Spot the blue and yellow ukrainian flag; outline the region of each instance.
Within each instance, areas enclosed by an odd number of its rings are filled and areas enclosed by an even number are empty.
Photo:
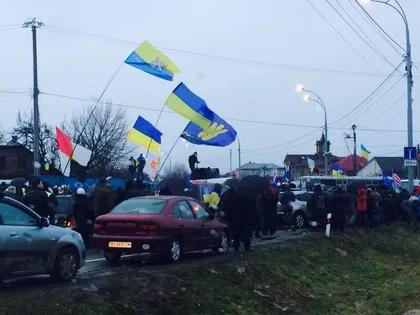
[[[45,156],[43,165],[45,170],[48,171],[49,171],[51,162],[47,156],[46,158]]]
[[[343,170],[340,167],[340,166],[334,163],[332,166],[332,175],[337,176],[339,178],[343,178],[345,177],[344,174]]]
[[[313,173],[315,166],[315,161],[311,159],[308,157],[307,156],[308,168],[310,169],[310,173]]]
[[[150,74],[162,79],[170,81],[174,80],[173,79],[173,75],[180,72],[179,68],[171,61],[171,59],[158,50],[147,41],[145,41],[133,51],[130,55],[125,61],[125,63],[143,71]]]
[[[367,150],[363,144],[361,144],[361,153],[362,157],[366,159],[367,160],[369,160],[369,155],[371,152]]]
[[[214,119],[214,113],[208,107],[205,101],[196,95],[186,87],[184,83],[180,83],[171,94],[166,101],[165,105],[173,110],[182,116],[195,124],[203,129],[207,129],[211,126]]]
[[[127,140],[136,144],[144,147],[152,152],[159,152],[160,147],[161,143],[161,139],[162,133],[149,122],[140,116],[139,116],[136,122],[127,137]]]

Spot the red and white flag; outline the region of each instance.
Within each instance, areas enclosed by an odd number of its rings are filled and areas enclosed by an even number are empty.
[[[398,187],[401,186],[402,183],[400,177],[395,173],[393,173],[393,180],[394,184]]]
[[[87,166],[90,160],[92,153],[93,152],[81,146],[74,143],[69,136],[65,135],[60,129],[56,127],[57,144],[59,151],[59,155],[61,167],[63,174],[68,177],[70,174],[70,160],[72,160],[83,166]]]

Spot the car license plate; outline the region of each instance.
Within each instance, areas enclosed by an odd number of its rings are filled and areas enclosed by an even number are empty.
[[[108,243],[109,248],[130,248],[132,247],[132,243],[130,242],[109,242],[109,245]]]

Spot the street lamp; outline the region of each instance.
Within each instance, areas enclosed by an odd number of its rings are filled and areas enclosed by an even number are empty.
[[[374,2],[381,3],[390,7],[397,11],[402,18],[404,22],[406,29],[406,60],[407,82],[407,125],[408,147],[413,147],[413,127],[412,104],[412,90],[413,86],[412,67],[411,56],[412,58],[411,49],[410,34],[408,22],[405,12],[400,4],[398,0],[394,0],[398,7],[395,6],[389,3],[391,1],[389,0],[384,1],[380,0],[372,0],[368,1],[364,0],[363,2]],[[414,186],[414,166],[408,166],[409,183],[409,191],[412,191]]]
[[[303,91],[307,93],[303,96],[303,101],[312,101],[317,103],[323,108],[324,112],[325,120],[324,131],[325,135],[324,148],[324,174],[327,175],[328,173],[328,131],[327,114],[326,107],[323,101],[320,96],[315,93],[315,92],[305,89],[303,85],[299,84],[300,85],[297,85],[296,91],[301,92]],[[313,95],[317,98],[313,98],[309,95]]]

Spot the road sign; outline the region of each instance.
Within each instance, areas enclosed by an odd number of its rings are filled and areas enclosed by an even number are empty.
[[[417,160],[407,159],[405,159],[404,162],[404,166],[414,167],[417,166]]]
[[[404,147],[404,159],[409,160],[413,160],[417,159],[416,148],[417,147]]]

